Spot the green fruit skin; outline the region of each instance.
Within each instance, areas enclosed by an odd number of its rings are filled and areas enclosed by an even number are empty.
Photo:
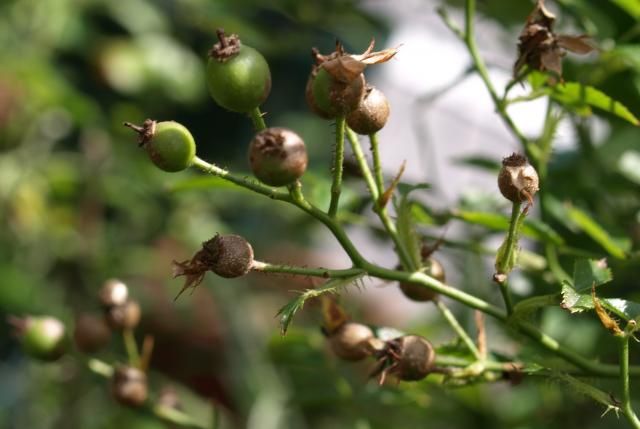
[[[49,317],[31,317],[26,320],[25,329],[21,336],[21,341],[24,351],[31,357],[45,361],[55,361],[63,355],[66,349],[67,342],[64,325],[59,320]]]
[[[267,98],[271,89],[271,77],[268,64],[263,56],[256,50],[246,45],[242,45],[237,55],[223,62],[210,57],[207,66],[207,84],[210,94],[216,103],[228,110],[241,113],[246,113],[260,106]]]
[[[177,122],[171,121],[165,121],[156,123],[155,133],[150,141],[144,145],[144,147],[153,163],[159,168],[167,172],[177,172],[185,169],[192,165],[196,152],[196,145],[193,137],[187,128]]]
[[[340,82],[333,78],[325,69],[320,67],[310,83],[311,94],[307,95],[307,100],[313,110],[324,118],[335,118],[339,116],[348,114],[357,108],[364,94],[365,81],[362,75],[349,83]]]

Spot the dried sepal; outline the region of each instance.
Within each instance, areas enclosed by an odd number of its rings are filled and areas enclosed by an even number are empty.
[[[525,67],[535,70],[552,72],[552,76],[550,80],[551,85],[562,80],[562,59],[566,54],[566,50],[578,54],[588,54],[596,49],[587,35],[572,36],[554,34],[553,25],[556,18],[544,5],[544,0],[538,0],[534,9],[527,18],[525,25],[519,37],[518,50],[518,57],[513,68],[514,80],[519,76]]]
[[[625,335],[619,326],[616,320],[609,315],[609,314],[604,308],[597,297],[595,291],[595,285],[592,286],[591,294],[594,306],[594,309],[603,326],[614,335],[619,336]]]
[[[316,61],[320,60],[319,64],[335,79],[341,82],[348,83],[358,78],[367,66],[386,62],[393,58],[398,51],[398,48],[390,48],[380,51],[373,51],[375,42],[372,38],[370,45],[362,54],[354,55],[345,53],[343,45],[338,41],[335,52],[327,56],[323,56],[318,53],[314,54]]]
[[[349,318],[344,310],[338,303],[335,297],[324,295],[321,298],[323,321],[323,330],[329,335],[331,335],[347,322]]]

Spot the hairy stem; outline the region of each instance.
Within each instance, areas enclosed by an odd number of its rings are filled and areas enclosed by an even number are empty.
[[[343,115],[336,118],[335,128],[335,144],[334,151],[333,172],[332,170],[333,180],[331,190],[331,199],[328,214],[331,218],[335,218],[338,209],[338,205],[341,192],[342,179],[344,155],[344,142],[346,122],[345,116]]]
[[[249,115],[252,121],[255,131],[258,132],[263,130],[267,128],[266,124],[263,117],[263,114],[258,106],[249,112]]]
[[[374,175],[377,187],[380,194],[384,193],[384,183],[379,150],[379,143],[377,133],[369,135],[370,145],[370,150],[372,154],[373,162]]]
[[[141,361],[139,352],[134,335],[133,330],[125,328],[122,332],[123,341],[130,365],[140,368]]]

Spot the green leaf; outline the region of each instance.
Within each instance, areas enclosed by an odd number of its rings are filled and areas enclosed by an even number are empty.
[[[611,98],[603,92],[595,88],[577,83],[573,82],[566,82],[563,84],[559,84],[549,89],[549,95],[555,100],[566,107],[574,110],[580,115],[591,115],[591,106],[608,112],[637,126],[640,125],[640,121],[620,102]]]
[[[636,20],[640,19],[640,2],[637,0],[612,0],[612,1]]]
[[[408,199],[409,193],[416,189],[424,189],[425,184],[419,184],[403,189],[399,188],[401,197],[399,202],[396,206],[397,218],[397,227],[398,239],[411,258],[412,267],[403,267],[407,269],[414,269],[422,265],[421,248],[422,244],[419,236],[416,231],[416,221],[414,217],[414,202]]]
[[[326,293],[336,293],[339,289],[357,281],[364,277],[366,273],[362,273],[347,278],[333,279],[329,280],[317,288],[313,289],[309,289],[300,294],[298,297],[292,300],[280,309],[277,314],[280,316],[280,326],[281,334],[285,335],[296,313],[303,308],[307,300],[314,298]]]
[[[598,389],[589,383],[584,382],[565,373],[558,372],[554,372],[550,375],[550,379],[559,381],[565,383],[569,388],[575,392],[590,398],[606,407],[605,413],[612,410],[617,414],[622,411],[619,406],[619,404],[611,394]]]
[[[397,189],[400,195],[404,196],[408,196],[408,194],[415,190],[426,190],[431,188],[431,185],[428,183],[406,184],[408,183],[399,182],[397,186]]]
[[[453,213],[453,217],[468,223],[484,226],[495,231],[507,231],[509,228],[509,217],[505,215],[496,213],[458,210]],[[520,232],[525,236],[540,241],[546,242],[551,244],[560,245],[564,244],[563,238],[548,225],[540,220],[532,219],[525,219],[524,226]]]
[[[578,259],[575,263],[574,267],[573,282],[574,287],[580,290],[584,289],[590,291],[592,286],[597,286],[608,283],[613,279],[611,271],[608,267],[605,260]]]
[[[411,213],[416,223],[424,225],[437,225],[438,223],[436,219],[424,209],[425,208],[418,204],[413,204],[412,206]]]
[[[478,156],[469,156],[461,157],[454,159],[454,163],[459,165],[463,165],[475,167],[490,172],[497,172],[501,169],[501,164],[493,158],[486,157],[477,155]]]
[[[617,240],[610,236],[608,232],[589,216],[585,211],[573,206],[565,206],[568,220],[572,222],[588,235],[612,256],[621,259],[625,258],[631,244],[629,240]]]
[[[525,319],[529,317],[539,309],[551,306],[557,306],[559,302],[559,294],[551,294],[545,295],[535,296],[521,301],[516,304],[512,315],[513,318],[521,319]]]

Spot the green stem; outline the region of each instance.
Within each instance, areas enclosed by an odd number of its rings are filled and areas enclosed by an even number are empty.
[[[259,107],[255,107],[257,108],[252,109],[249,113],[251,119],[255,130],[257,132],[261,131],[267,128],[263,115]]]
[[[133,331],[133,330],[126,328],[122,332],[123,341],[128,358],[130,364],[135,367],[140,368],[140,356]]]
[[[475,357],[478,362],[484,360],[475,344],[463,328],[459,323],[453,314],[447,306],[440,300],[436,300],[435,303],[440,312],[460,338],[465,344],[469,350]]]
[[[334,153],[333,172],[332,170],[333,180],[331,190],[331,199],[328,214],[331,218],[335,218],[338,209],[338,205],[341,192],[343,166],[344,158],[344,142],[346,122],[345,115],[336,118],[335,143]]]
[[[370,150],[372,154],[373,162],[373,167],[376,184],[379,192],[381,195],[384,191],[384,182],[383,177],[380,157],[379,150],[379,143],[377,133],[369,135],[370,145]]]
[[[144,410],[150,413],[161,420],[171,424],[186,428],[201,429],[209,429],[206,425],[196,422],[193,418],[181,411],[174,408],[155,406],[148,403],[145,406]],[[90,371],[102,377],[110,379],[112,377],[114,370],[112,366],[98,359],[92,358],[87,361],[87,366]]]
[[[445,284],[421,272],[411,272],[399,271],[385,268],[369,263],[357,250],[346,234],[341,226],[324,212],[306,201],[302,196],[299,183],[294,185],[292,195],[298,195],[295,199],[289,194],[233,175],[225,170],[196,158],[194,166],[236,184],[274,199],[284,201],[297,206],[321,222],[329,229],[351,259],[355,267],[365,270],[369,276],[387,280],[416,283],[425,286],[438,293],[459,302],[468,307],[480,310],[502,322],[507,322],[508,316],[501,309],[481,299]],[[615,365],[603,364],[592,361],[568,349],[560,344],[554,339],[541,332],[534,326],[526,322],[518,321],[512,321],[510,326],[515,330],[528,337],[544,348],[561,357],[592,376],[614,377],[619,375],[619,367]],[[629,374],[633,376],[640,376],[640,367],[629,367]],[[299,274],[314,276],[313,270],[304,272],[302,267]]]
[[[412,271],[418,268],[407,251],[404,245],[399,238],[396,227],[389,215],[385,207],[381,207],[379,203],[379,197],[384,190],[379,192],[376,184],[361,147],[357,136],[353,131],[347,128],[347,137],[350,143],[354,155],[371,194],[374,204],[374,209],[382,223],[387,233],[394,243],[402,266],[407,270]]]
[[[365,271],[359,268],[341,269],[329,269],[321,267],[315,268],[300,267],[288,265],[273,264],[260,261],[254,260],[252,267],[253,272],[254,271],[265,273],[273,273],[298,275],[327,278],[346,278],[358,275]]]
[[[620,343],[620,378],[622,390],[622,409],[630,424],[636,429],[640,429],[640,421],[632,408],[631,401],[629,375],[629,339],[632,335],[625,333],[619,337]]]

